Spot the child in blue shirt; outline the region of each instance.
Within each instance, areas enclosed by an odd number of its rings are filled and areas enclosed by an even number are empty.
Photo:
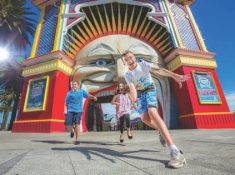
[[[67,93],[65,103],[64,109],[64,113],[66,114],[65,124],[68,131],[70,131],[70,136],[71,138],[74,137],[74,132],[75,134],[75,141],[74,143],[75,145],[80,144],[79,138],[80,132],[80,122],[82,114],[83,98],[90,98],[95,100],[96,102],[97,98],[94,96],[89,94],[84,90],[79,88],[79,86],[77,82],[76,81],[72,81],[70,85],[71,85],[71,90]],[[72,126],[75,124],[75,127]]]

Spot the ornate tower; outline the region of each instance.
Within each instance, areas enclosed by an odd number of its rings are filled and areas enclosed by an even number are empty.
[[[22,93],[18,117],[13,126],[13,132],[64,132],[64,99],[66,94],[69,89],[69,78],[72,72],[73,60],[60,50],[60,43],[62,35],[63,23],[64,19],[63,16],[65,12],[65,1],[56,1],[36,0],[32,2],[41,10],[40,17],[34,38],[30,58],[23,62],[24,69],[22,74],[25,78]]]
[[[177,47],[166,56],[165,61],[169,69],[178,73],[185,74],[192,74],[192,80],[187,82],[187,86],[184,86],[182,90],[177,89],[177,85],[173,83],[174,90],[177,100],[179,115],[180,126],[183,128],[235,128],[235,122],[234,117],[229,110],[225,97],[216,72],[217,65],[215,60],[213,59],[215,54],[210,52],[207,50],[202,37],[189,7],[192,1],[183,1],[178,0],[178,4],[174,4],[173,2],[165,1],[169,15],[174,31],[177,42]]]
[[[168,127],[177,126],[181,128],[235,128],[235,120],[229,109],[216,73],[216,62],[213,58],[215,54],[207,51],[206,47],[190,9],[193,0],[150,0],[146,1],[142,0],[127,1],[123,0],[49,0],[33,0],[34,4],[41,9],[41,16],[37,28],[30,58],[24,61],[23,75],[25,78],[18,119],[14,124],[13,132],[64,132],[64,121],[63,108],[65,95],[69,88],[69,78],[79,79],[84,87],[101,98],[113,93],[113,84],[123,76],[123,68],[119,58],[119,51],[126,48],[130,48],[136,51],[136,55],[153,62],[158,61],[170,70],[182,74],[190,74],[192,78],[180,90],[177,84],[161,77],[155,77],[159,94],[159,109]],[[86,130],[86,114],[89,101],[86,101],[84,106],[83,129]],[[102,81],[108,86],[101,85]],[[95,70],[91,67],[97,66]],[[94,70],[98,71],[95,75]],[[180,125],[175,124],[179,121]]]

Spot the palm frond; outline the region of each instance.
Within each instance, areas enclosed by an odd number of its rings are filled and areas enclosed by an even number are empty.
[[[5,45],[6,43],[4,42],[9,42],[6,44],[10,47],[15,47],[26,48],[26,46],[31,44],[30,41],[30,36],[33,36],[35,31],[37,21],[34,18],[36,14],[35,12],[31,11],[30,12],[31,8],[25,7],[26,0],[0,0],[0,38],[1,38],[0,42],[3,41]]]

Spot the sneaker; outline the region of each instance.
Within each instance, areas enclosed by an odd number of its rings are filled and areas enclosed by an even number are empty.
[[[170,154],[171,159],[168,164],[168,166],[177,169],[175,168],[179,168],[183,167],[184,164],[186,164],[186,160],[184,156],[183,157],[183,153],[180,149],[180,151],[176,150],[172,150]]]
[[[166,147],[167,145],[165,141],[159,132],[159,138],[160,142],[163,147]]]

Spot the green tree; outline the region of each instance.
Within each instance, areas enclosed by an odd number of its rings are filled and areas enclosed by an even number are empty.
[[[27,44],[30,44],[30,36],[33,36],[35,31],[35,22],[36,22],[33,18],[34,14],[36,13],[30,11],[30,8],[25,7],[26,0],[0,0],[0,36],[1,34],[0,40],[0,44],[4,45],[4,47],[11,48],[17,48],[21,47],[26,48]]]
[[[6,129],[8,119],[8,115],[9,111],[12,111],[11,115],[11,119],[9,127],[10,130],[12,127],[12,125],[15,119],[18,107],[19,100],[20,98],[20,94],[23,83],[23,78],[21,75],[21,65],[17,63],[13,66],[9,64],[3,70],[2,69],[0,73],[3,72],[3,74],[0,74],[0,91],[1,89],[0,98],[0,106],[5,109],[4,111],[3,120],[1,128]],[[2,64],[1,67],[3,68]]]

